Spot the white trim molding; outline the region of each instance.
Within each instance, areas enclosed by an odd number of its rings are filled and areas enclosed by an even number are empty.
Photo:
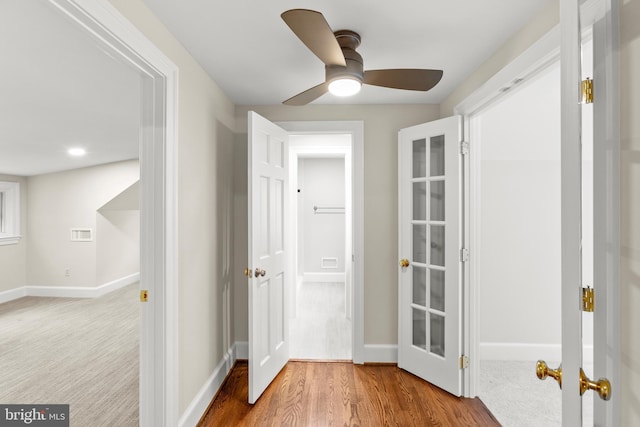
[[[394,344],[365,344],[364,346],[363,363],[397,363],[398,359],[398,346]]]
[[[179,391],[178,367],[178,310],[177,191],[178,67],[110,3],[104,0],[47,0],[64,14],[88,36],[96,41],[107,53],[123,60],[137,70],[141,76],[142,98],[140,162],[141,204],[140,280],[142,288],[149,290],[149,302],[141,306],[140,377],[140,401],[139,422],[142,427],[174,427],[178,424]]]
[[[326,282],[337,283],[345,283],[345,273],[338,273],[316,272],[304,272],[303,275],[303,283],[321,282],[328,283]]]
[[[0,304],[8,302],[27,296],[26,287],[19,287],[0,292]]]
[[[529,343],[504,343],[488,342],[486,343],[480,343],[480,349],[479,356],[480,360],[509,361],[530,361],[534,367],[537,360],[544,360],[549,363],[562,361],[562,353],[561,344]],[[593,363],[593,345],[585,345],[583,348],[583,362],[588,365]]]
[[[20,234],[20,220],[21,214],[20,210],[21,206],[20,201],[20,182],[0,181],[0,246],[5,245],[11,245],[19,243],[22,236]]]
[[[464,115],[463,138],[469,142],[469,153],[465,162],[465,209],[463,217],[465,246],[474,254],[463,270],[463,293],[468,296],[464,302],[463,344],[462,353],[469,356],[470,366],[463,372],[463,397],[476,397],[478,391],[480,364],[479,318],[480,302],[479,293],[481,254],[479,213],[482,201],[480,193],[481,175],[481,143],[473,138],[477,130],[471,127],[471,118],[499,100],[507,93],[559,60],[560,54],[560,27],[557,25],[514,60],[494,75],[484,84],[454,108],[454,114]]]
[[[124,287],[140,281],[140,273],[138,272],[98,286],[47,286],[29,285],[8,290],[0,293],[0,303],[8,302],[17,299],[28,296],[47,297],[84,298],[97,298]]]
[[[353,299],[352,303],[353,309],[353,333],[352,352],[353,362],[357,364],[364,363],[364,230],[364,121],[289,121],[287,122],[278,122],[277,124],[292,134],[302,135],[307,134],[351,134],[353,143],[352,150],[352,170],[353,178],[352,185],[353,189],[352,198],[352,234],[353,238],[352,255]]]
[[[236,343],[230,348],[229,348],[220,361],[209,378],[205,382],[194,398],[188,406],[180,418],[178,424],[179,427],[195,427],[202,417],[224,382],[227,376],[233,367],[237,359],[236,354]]]
[[[235,360],[248,360],[248,342],[246,341],[238,342],[238,341],[234,343],[234,347],[235,355],[237,359]]]

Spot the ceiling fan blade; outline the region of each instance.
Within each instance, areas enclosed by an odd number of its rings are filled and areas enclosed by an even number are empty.
[[[283,104],[293,106],[302,106],[307,104],[313,101],[328,92],[328,82],[323,83],[318,85],[298,94],[291,98],[283,102]]]
[[[327,65],[335,65],[346,66],[345,58],[333,32],[322,14],[313,10],[301,9],[292,9],[281,14],[281,17],[296,35],[321,61]]]
[[[388,69],[384,70],[369,70],[364,72],[363,82],[370,85],[409,90],[427,91],[434,87],[441,79],[443,74],[443,70],[415,69]]]

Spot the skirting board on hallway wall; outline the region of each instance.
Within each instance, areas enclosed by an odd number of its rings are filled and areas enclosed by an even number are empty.
[[[398,346],[389,344],[385,345],[369,345],[365,344],[363,354],[363,363],[397,363],[398,359]]]
[[[398,352],[397,345],[364,345],[363,354],[363,363],[397,363],[397,356]],[[248,359],[248,342],[236,342],[234,345],[237,360]]]
[[[480,343],[479,350],[480,360],[526,361],[534,362],[538,360],[555,361],[561,361],[561,344],[523,343]],[[584,363],[593,363],[593,346],[584,346],[583,359]]]
[[[195,427],[206,411],[237,359],[243,359],[238,354],[238,348],[247,343],[234,343],[231,348],[227,351],[210,376],[205,382],[201,388],[180,418],[178,425],[180,427]]]
[[[1,292],[0,293],[0,304],[27,296],[25,287],[16,288]]]
[[[138,272],[96,287],[74,287],[52,286],[27,286],[13,289],[8,291],[0,292],[0,303],[8,302],[12,300],[27,296],[50,297],[85,298],[96,298],[121,288],[140,281],[140,273]]]
[[[318,273],[310,272],[304,272],[303,275],[303,282],[310,283],[345,283],[345,273],[336,273],[316,272]]]

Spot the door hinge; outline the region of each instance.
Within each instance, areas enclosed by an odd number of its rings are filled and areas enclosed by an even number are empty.
[[[460,369],[465,369],[469,367],[469,360],[468,356],[462,355],[461,355],[459,360],[460,362],[459,367],[460,365]]]
[[[463,262],[467,262],[469,259],[469,250],[465,248],[462,248],[460,251],[460,261]]]
[[[586,78],[588,79],[582,81],[581,84],[581,97],[582,103],[587,104],[593,103],[594,98],[593,97],[593,82],[590,78]]]
[[[588,287],[582,289],[582,311],[587,312],[593,312],[594,308],[595,298],[594,289],[588,286]]]
[[[141,290],[140,293],[140,301],[143,302],[148,302],[148,297],[149,291],[147,290]]]
[[[460,153],[463,155],[467,155],[469,152],[469,142],[467,141],[461,141],[460,144]]]

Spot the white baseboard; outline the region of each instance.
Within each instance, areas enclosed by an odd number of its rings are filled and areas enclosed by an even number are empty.
[[[178,424],[179,427],[195,427],[204,414],[215,395],[218,391],[234,364],[236,359],[235,352],[235,343],[226,353],[216,367],[211,375],[206,381],[180,418]]]
[[[247,360],[248,358],[248,342],[235,342],[234,346],[235,348],[236,356],[236,360]]]
[[[97,292],[96,297],[99,297],[129,285],[140,281],[140,273],[138,272],[112,281],[104,284],[96,288]]]
[[[181,417],[178,423],[179,427],[189,427],[196,426],[199,421],[204,414],[215,395],[218,391],[237,359],[243,359],[239,353],[243,351],[247,353],[248,342],[235,342],[223,357],[210,376],[194,398]]]
[[[397,363],[397,345],[365,345],[363,352],[364,355],[362,363]],[[248,342],[235,342],[234,346],[236,354],[236,360],[244,360],[248,359]]]
[[[24,297],[26,296],[26,291],[25,287],[18,287],[20,288],[16,288],[0,292],[0,304]]]
[[[560,362],[562,359],[562,354],[561,344],[525,343],[480,343],[479,350],[480,360],[524,361],[529,361],[534,362],[538,360],[544,360],[548,362]],[[588,364],[593,363],[593,345],[584,346],[583,357],[583,363]]]
[[[26,286],[6,291],[0,293],[0,303],[6,302],[26,296],[51,297],[84,298],[97,298],[121,288],[140,281],[140,273],[138,272],[96,287],[46,286]]]
[[[561,361],[561,344],[523,343],[480,343],[479,348],[479,352],[480,360],[526,361],[530,361],[534,362],[540,359],[551,361]]]
[[[320,282],[345,283],[345,272],[339,273],[315,272],[310,273],[306,271],[303,275],[303,282]]]
[[[398,349],[397,345],[370,345],[364,344],[363,361],[365,363],[397,363],[398,359]]]

